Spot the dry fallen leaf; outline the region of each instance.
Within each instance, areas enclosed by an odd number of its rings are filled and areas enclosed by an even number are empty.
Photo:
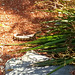
[[[8,72],[9,71],[15,70],[13,69],[7,69],[6,71]]]

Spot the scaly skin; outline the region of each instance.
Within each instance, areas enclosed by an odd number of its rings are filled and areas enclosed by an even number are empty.
[[[36,35],[40,33],[40,31],[38,31],[34,34],[26,35],[25,36],[21,35],[18,36],[18,34],[14,34],[13,40],[14,38],[14,40],[25,41],[32,40],[36,39]]]
[[[40,31],[38,31],[34,34],[28,35],[27,34],[28,38],[19,38],[19,35],[18,37],[14,37],[13,40],[15,38],[15,40],[25,41],[32,40],[36,39],[36,35],[42,32]],[[15,44],[0,44],[0,46],[22,46],[28,44],[32,43],[31,42],[27,42],[27,43]]]

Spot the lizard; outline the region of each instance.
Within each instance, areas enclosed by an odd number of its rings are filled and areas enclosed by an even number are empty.
[[[36,39],[37,34],[41,33],[41,31],[37,31],[35,34],[25,35],[18,34],[14,34],[13,38],[14,40],[25,41],[32,40]]]

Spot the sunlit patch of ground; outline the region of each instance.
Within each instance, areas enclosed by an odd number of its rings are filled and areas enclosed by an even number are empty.
[[[40,22],[47,20],[53,19],[53,18],[52,14],[48,13],[35,10],[35,7],[37,6],[34,5],[36,0],[1,0],[0,3],[0,25],[5,25],[3,26],[4,27],[0,26],[0,43],[5,44],[16,43],[20,43],[25,42],[27,41],[13,41],[13,35],[16,33],[23,33],[27,34],[34,33],[38,30],[42,30],[40,29],[42,28]],[[24,48],[21,46],[22,47],[18,46],[3,46],[3,52],[2,50],[0,51],[4,53],[3,54],[1,57],[4,61],[1,63],[0,64],[0,65],[4,65],[7,60],[13,57],[21,56],[24,54],[22,53],[19,54],[15,53],[17,54],[13,53],[11,55],[11,52],[16,51],[18,49]]]

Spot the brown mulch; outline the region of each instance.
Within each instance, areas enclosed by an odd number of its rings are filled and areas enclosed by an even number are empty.
[[[1,0],[0,3],[0,25],[5,25],[3,26],[4,27],[0,26],[0,43],[5,44],[19,43],[28,42],[26,41],[17,41],[15,40],[14,42],[13,37],[13,35],[16,33],[20,33],[29,34],[37,32],[37,31],[42,29],[43,26],[39,23],[41,22],[49,20],[51,20],[55,17],[55,13],[54,15],[51,13],[40,11],[35,10],[40,8],[37,7],[41,7],[43,10],[42,6],[44,6],[40,4],[40,5],[36,7],[35,2],[35,1],[39,1],[37,0]],[[0,49],[2,53],[3,52],[3,56],[1,58],[5,61],[2,63],[0,63],[0,65],[5,65],[5,62],[9,59],[13,57],[16,57],[21,56],[25,53],[21,53],[17,54],[18,53],[13,54],[13,52],[11,55],[11,52],[15,51],[24,47],[21,46],[3,46],[3,50],[2,52],[2,49]]]
[[[39,1],[37,0],[1,0],[0,3],[0,25],[5,25],[3,26],[4,27],[0,26],[0,43],[5,44],[18,43],[27,42],[25,41],[14,41],[13,39],[13,35],[16,33],[21,33],[28,34],[38,32],[36,31],[41,30],[42,26],[41,26],[40,22],[52,19],[53,17],[52,15],[52,18],[50,13],[48,13],[44,12],[35,10],[37,8],[39,8],[35,6],[35,1]],[[21,56],[25,53],[18,54],[14,53],[16,54],[11,54],[12,51],[17,51],[15,50],[20,49],[23,47],[21,46],[3,46],[3,51],[2,50],[1,48],[0,51],[1,51],[0,54],[3,52],[3,53],[2,57],[1,57],[3,60],[2,64],[1,62],[0,65],[5,65],[5,62],[9,59],[13,57]]]

